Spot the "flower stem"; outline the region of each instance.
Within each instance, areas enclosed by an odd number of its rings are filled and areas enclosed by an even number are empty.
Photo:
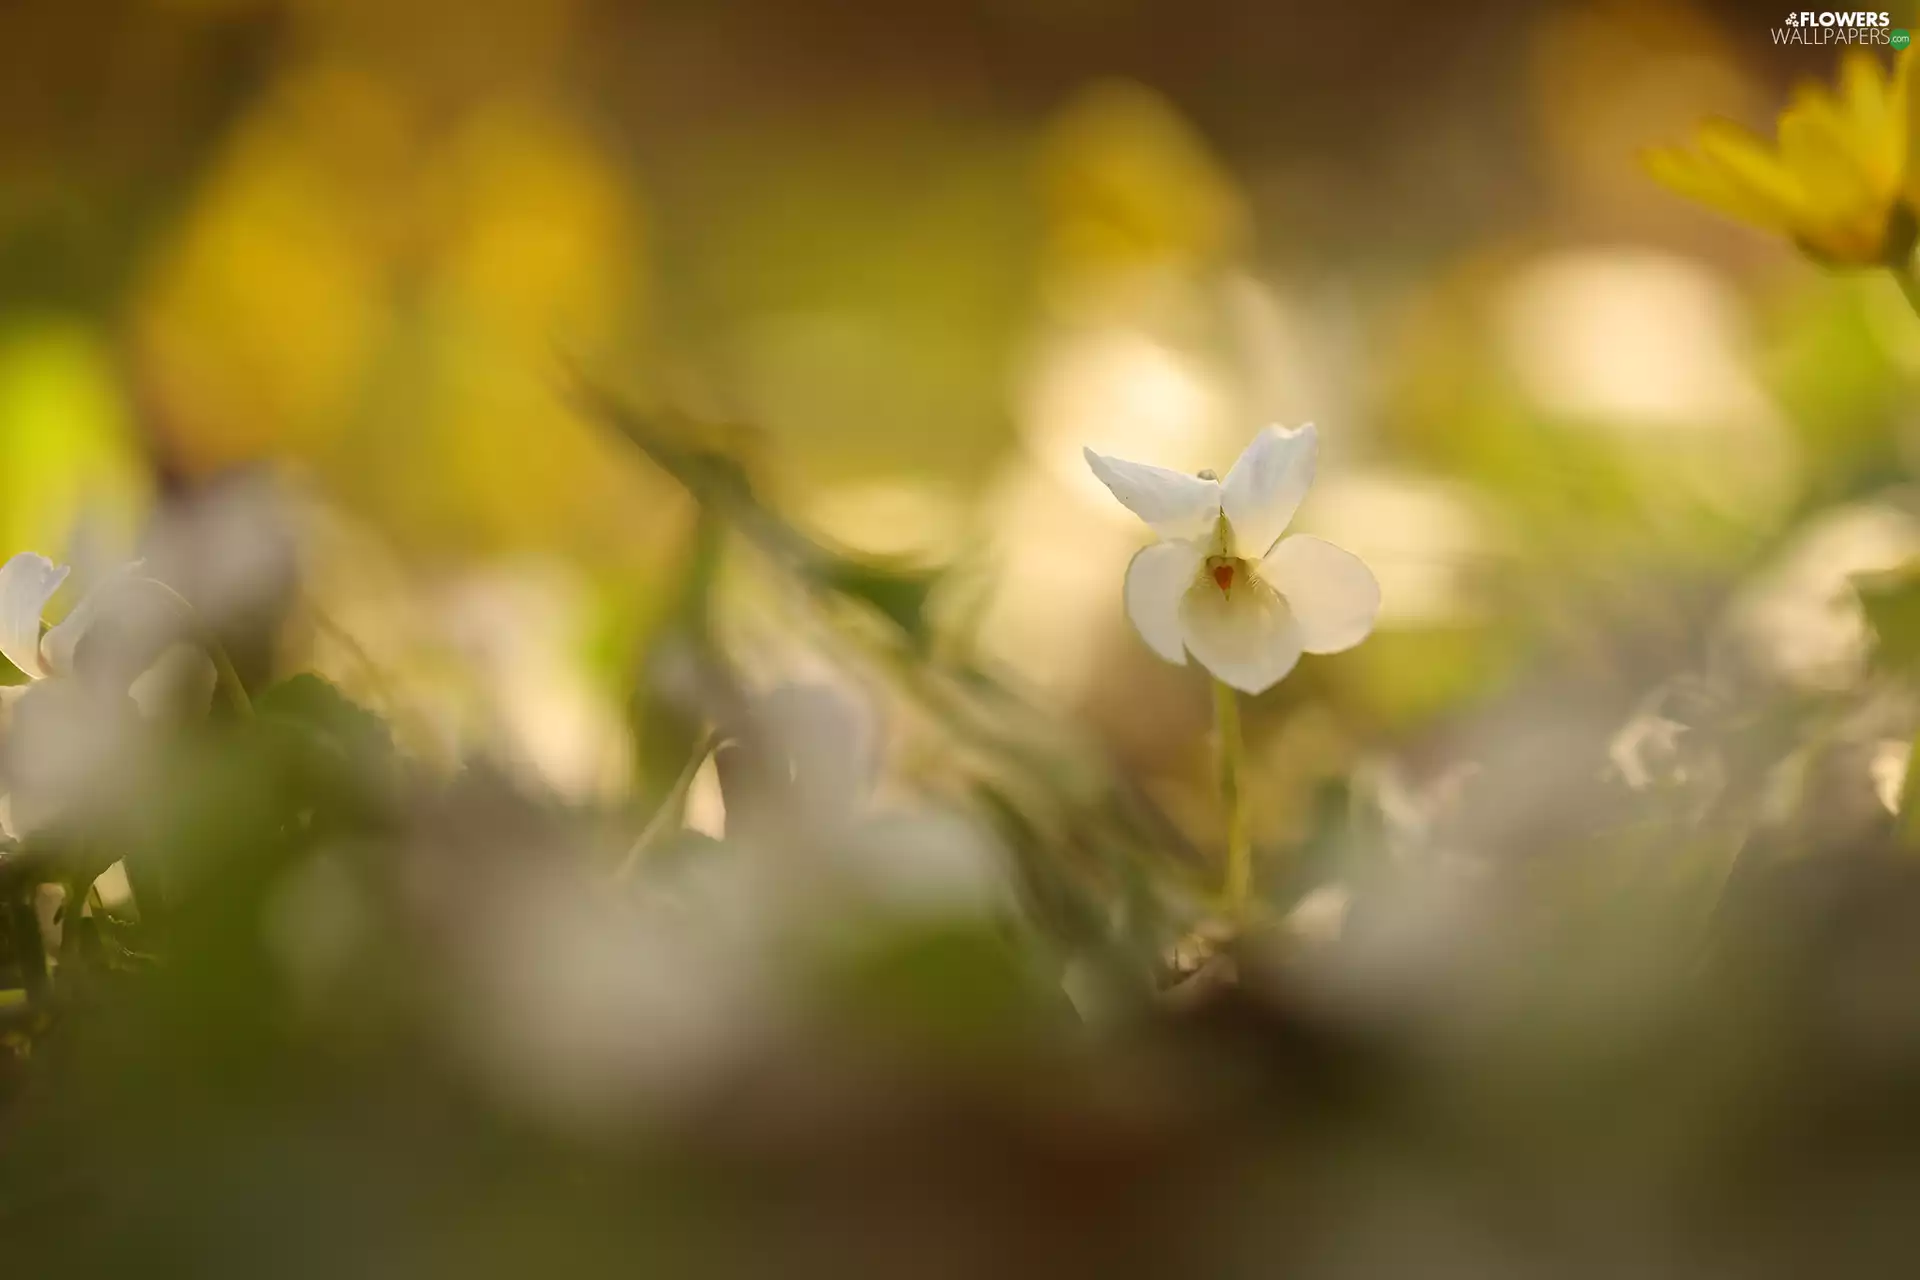
[[[1920,273],[1916,273],[1913,260],[1909,258],[1889,266],[1889,270],[1910,306],[1920,316]]]
[[[215,666],[219,684],[223,689],[233,709],[241,719],[251,719],[254,713],[251,700],[225,648],[208,630],[201,635],[202,644]]]
[[[1215,679],[1213,683],[1214,708],[1218,738],[1218,757],[1220,790],[1227,823],[1227,858],[1224,889],[1227,913],[1236,918],[1244,914],[1252,887],[1252,862],[1242,783],[1245,765],[1245,749],[1236,692],[1229,686]]]

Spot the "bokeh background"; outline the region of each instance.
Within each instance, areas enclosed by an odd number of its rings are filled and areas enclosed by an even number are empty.
[[[185,1274],[244,1274],[277,1241],[331,1275],[367,1246],[396,1274],[505,1274],[516,1259],[604,1267],[641,1237],[726,1274],[764,1272],[770,1258],[726,1229],[742,1213],[798,1267],[917,1274],[1149,1272],[1209,1241],[1201,1271],[1257,1274],[1275,1256],[1320,1275],[1541,1274],[1592,1255],[1637,1274],[1768,1274],[1765,1257],[1880,1260],[1911,1153],[1851,1111],[1816,1130],[1861,1160],[1781,1154],[1814,1137],[1753,1121],[1912,1079],[1911,963],[1908,871],[1877,843],[1868,872],[1787,890],[1768,882],[1712,997],[1673,993],[1733,862],[1890,839],[1914,709],[1854,586],[1920,554],[1920,324],[1887,278],[1829,273],[1652,185],[1637,155],[1718,113],[1766,130],[1795,80],[1833,74],[1833,51],[1776,44],[1774,7],[1656,3],[1302,5],[1221,0],[707,0],[14,0],[0,9],[0,546],[74,563],[78,588],[143,549],[212,598],[299,564],[235,657],[253,683],[310,670],[383,719],[404,755],[499,791],[441,801],[408,844],[500,950],[559,966],[497,972],[435,925],[365,962],[449,976],[401,1014],[326,1015],[294,1037],[303,1066],[225,1066],[303,1101],[239,1106],[211,1087],[164,1120],[97,1064],[119,1123],[184,1156],[75,1155],[89,1120],[40,1138],[84,1169],[134,1159],[128,1181],[75,1174],[113,1237]],[[1328,977],[1227,1018],[1223,1052],[1158,1094],[1159,1047],[1032,1099],[1033,1060],[925,1093],[916,1067],[873,1083],[816,1027],[794,1047],[729,948],[796,886],[722,893],[693,950],[578,925],[599,910],[468,848],[498,838],[622,847],[688,763],[703,651],[729,655],[728,696],[779,709],[825,688],[860,708],[800,714],[831,791],[934,806],[965,792],[954,732],[796,614],[780,573],[741,555],[711,573],[712,530],[671,446],[635,449],[629,414],[740,468],[756,498],[908,631],[914,662],[991,672],[1021,709],[987,714],[1013,740],[1059,729],[1141,808],[1170,867],[1204,881],[1220,844],[1203,675],[1157,662],[1126,626],[1118,584],[1142,531],[1084,469],[1081,446],[1184,469],[1224,468],[1261,424],[1317,422],[1323,458],[1299,526],[1360,553],[1384,586],[1380,631],[1248,705],[1254,827],[1289,935],[1334,949]],[[702,1076],[721,1021],[782,1045],[745,1116],[677,1111],[680,1164],[625,1149],[628,1084],[655,1102],[658,1045],[691,1043]],[[278,964],[339,966],[343,889],[325,860],[290,900],[263,889]],[[472,1118],[408,1073],[443,1014],[485,1080]],[[1380,946],[1341,949],[1357,849],[1399,869]],[[1203,971],[1216,939],[1183,879],[1146,941]],[[740,794],[701,752],[684,801],[690,828],[736,837]],[[1057,849],[1016,804],[1027,890],[1089,845],[1065,800]],[[1100,908],[1039,950],[1090,1021],[1074,940],[1127,914],[1105,880]],[[909,899],[973,893],[969,852],[910,857]],[[315,1041],[358,1061],[350,1104],[309,1098]],[[96,1061],[137,1061],[192,1020],[119,1030]],[[62,1197],[20,1193],[0,1226],[23,1240]],[[1771,949],[1801,935],[1874,939],[1861,957]],[[1264,1144],[1305,1124],[1307,1159],[1273,1165]],[[338,1183],[387,1159],[407,1171],[337,1199]],[[234,1196],[257,1220],[245,1249],[219,1215]],[[936,1265],[921,1246],[995,1240]],[[1603,1134],[1593,1098],[1636,1118]]]
[[[1825,278],[1761,236],[1721,224],[1645,181],[1636,154],[1716,112],[1764,127],[1793,78],[1829,73],[1828,52],[1774,46],[1770,8],[1654,5],[1390,7],[1371,12],[1214,2],[910,5],[877,15],[861,5],[154,1],[14,4],[5,15],[0,420],[8,458],[1,544],[69,559],[124,551],[153,503],[246,468],[273,467],[337,511],[340,543],[319,570],[328,614],[386,660],[431,666],[445,698],[428,717],[453,739],[494,732],[557,785],[586,789],[622,775],[606,705],[689,523],[681,495],[568,401],[579,374],[752,434],[762,481],[797,521],[851,547],[975,567],[981,642],[1151,766],[1185,760],[1205,706],[1126,634],[1114,585],[1136,533],[1083,472],[1081,444],[1179,467],[1222,466],[1261,422],[1317,420],[1329,455],[1304,525],[1362,552],[1385,582],[1387,628],[1371,646],[1306,668],[1273,702],[1310,702],[1344,738],[1413,737],[1547,655],[1619,675],[1615,622],[1677,638],[1701,620],[1667,592],[1745,568],[1817,504],[1901,479],[1906,320],[1884,283]],[[487,690],[453,688],[472,662],[495,667]]]

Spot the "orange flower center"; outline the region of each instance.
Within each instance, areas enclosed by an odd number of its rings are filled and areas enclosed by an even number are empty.
[[[1230,592],[1234,579],[1234,567],[1231,562],[1222,561],[1212,565],[1211,575],[1219,588],[1223,593]]]

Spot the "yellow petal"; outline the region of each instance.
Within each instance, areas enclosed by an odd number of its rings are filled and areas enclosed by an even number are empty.
[[[1915,50],[1911,45],[1897,56],[1892,89],[1892,111],[1902,125],[1906,180],[1910,201],[1920,189],[1920,94],[1913,90]]]
[[[1822,210],[1857,209],[1875,199],[1871,177],[1850,136],[1848,126],[1835,101],[1823,93],[1811,90],[1801,93],[1779,119],[1779,142],[1781,162],[1794,174],[1813,208]]]
[[[1856,150],[1836,101],[1822,94],[1804,92],[1780,119],[1781,159],[1799,181],[1808,205],[1797,233],[1805,248],[1838,264],[1870,265],[1883,259],[1888,219],[1897,193],[1891,181],[1879,186]]]
[[[1841,71],[1841,103],[1850,145],[1871,177],[1877,191],[1891,191],[1898,185],[1904,164],[1905,121],[1895,109],[1895,92],[1879,57],[1863,48],[1854,48],[1844,58]]]
[[[1720,170],[1724,179],[1751,198],[1779,209],[1783,218],[1791,220],[1803,215],[1808,205],[1808,198],[1800,177],[1758,138],[1744,128],[1726,121],[1710,121],[1699,129],[1697,137],[1700,154]]]
[[[1762,197],[1746,186],[1732,182],[1722,167],[1678,148],[1654,148],[1641,153],[1642,165],[1652,178],[1681,196],[1708,206],[1730,217],[1774,231],[1787,231],[1791,222],[1790,211],[1780,202]]]

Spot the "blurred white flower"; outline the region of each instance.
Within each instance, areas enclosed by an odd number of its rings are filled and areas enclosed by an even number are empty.
[[[1308,892],[1286,916],[1282,928],[1295,940],[1306,945],[1330,945],[1340,940],[1353,904],[1354,894],[1344,883],[1335,882],[1321,885]]]
[[[1360,558],[1325,541],[1305,535],[1281,537],[1312,483],[1317,445],[1316,429],[1310,424],[1292,431],[1272,426],[1258,434],[1221,482],[1206,472],[1196,476],[1083,451],[1096,477],[1163,539],[1136,554],[1125,577],[1125,609],[1145,642],[1163,659],[1182,666],[1189,651],[1220,681],[1249,694],[1259,694],[1289,673],[1303,652],[1334,653],[1353,647],[1370,633],[1380,607],[1380,586]]]
[[[1678,760],[1680,749],[1679,738],[1688,731],[1687,725],[1643,708],[1634,714],[1613,736],[1607,749],[1609,763],[1614,773],[1632,790],[1645,790],[1662,781],[1681,783],[1686,781],[1686,771]]]
[[[38,553],[22,552],[0,566],[0,651],[24,674],[34,681],[70,672],[77,641],[97,610],[98,591],[88,594],[66,619],[42,636],[41,631],[45,607],[71,572]]]
[[[143,580],[139,562],[127,565],[89,592],[60,623],[41,634],[45,608],[70,572],[37,553],[20,553],[0,567],[0,651],[31,681],[7,691],[9,712],[0,751],[7,805],[5,824],[14,835],[25,835],[52,824],[98,793],[108,779],[124,776],[133,767],[141,737],[134,708],[150,717],[191,702],[203,711],[215,684],[212,663],[200,649],[176,643],[181,617],[159,618],[130,608],[118,621],[136,624],[96,666],[116,675],[76,678],[76,656],[81,642],[107,609],[119,610],[127,587]],[[171,616],[186,606],[159,587],[149,601]]]
[[[116,691],[129,693],[144,714],[156,715],[185,701],[204,709],[211,697],[215,676],[213,665],[197,644],[179,638],[187,628],[187,604],[147,575],[142,561],[129,562],[87,592],[62,621],[40,634],[46,605],[71,572],[40,554],[24,551],[0,566],[0,652],[33,682],[75,675],[76,653],[83,638],[109,608],[119,623],[131,626],[106,664],[126,680]],[[151,591],[138,593],[128,590],[144,583]]]
[[[1920,522],[1906,509],[1904,494],[1829,509],[1808,523],[1773,562],[1749,579],[1729,602],[1723,624],[1737,652],[1764,675],[1806,689],[1831,690],[1851,687],[1864,673],[1872,637],[1853,580],[1860,575],[1896,570],[1920,553]]]
[[[1905,740],[1883,740],[1877,743],[1869,760],[1869,770],[1876,797],[1887,813],[1898,816],[1901,811],[1901,802],[1912,755],[1912,743]]]

